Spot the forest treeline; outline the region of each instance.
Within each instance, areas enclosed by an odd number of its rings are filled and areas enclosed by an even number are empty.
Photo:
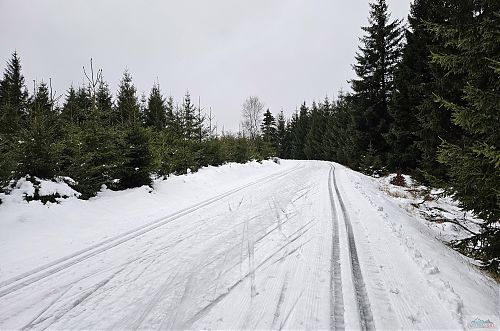
[[[93,197],[104,185],[108,188],[118,190],[152,184],[152,176],[167,176],[172,173],[181,174],[209,165],[218,165],[228,162],[244,162],[250,159],[262,159],[257,148],[258,142],[252,143],[240,136],[229,134],[215,135],[213,127],[207,124],[207,116],[200,107],[195,105],[188,91],[179,105],[170,97],[165,99],[158,84],[153,86],[148,97],[139,97],[129,72],[125,71],[114,99],[100,72],[89,71],[89,84],[76,88],[69,88],[60,107],[49,83],[42,82],[34,85],[34,94],[29,96],[25,87],[18,55],[14,52],[0,84],[0,99],[2,107],[0,142],[0,179],[3,185],[22,177],[50,179],[57,177],[69,177],[73,187],[85,198]]]
[[[407,22],[391,18],[385,0],[376,0],[370,7],[368,26],[362,27],[363,33],[353,67],[356,77],[350,81],[351,92],[342,92],[333,100],[325,99],[308,105],[304,103],[288,120],[282,111],[275,117],[268,109],[257,127],[255,116],[248,118],[243,133],[216,135],[199,105],[194,104],[188,92],[178,106],[171,97],[165,99],[158,84],[152,88],[148,97],[139,97],[128,72],[124,74],[115,98],[99,72],[87,71],[88,84],[80,87],[70,87],[60,103],[52,93],[50,85],[42,82],[36,85],[32,96],[27,93],[18,55],[14,53],[0,82],[0,180],[3,186],[26,174],[42,178],[66,176],[75,180],[74,187],[88,199],[103,187],[122,189],[150,184],[152,175],[161,176],[231,161],[240,162],[277,156],[282,158],[327,160],[337,162],[371,175],[399,171],[411,174],[420,181],[430,186],[443,188],[458,199],[462,208],[486,220],[480,233],[455,244],[464,252],[483,261],[485,268],[498,271],[500,259],[500,150],[500,2],[496,0],[413,0]],[[253,97],[246,101],[259,113],[263,105]]]
[[[371,175],[399,171],[411,174],[421,182],[431,186],[445,188],[445,193],[455,196],[463,209],[472,212],[486,221],[481,233],[454,244],[463,251],[482,260],[489,269],[499,271],[500,253],[500,14],[500,0],[416,0],[412,3],[407,25],[398,20],[391,20],[385,0],[379,0],[370,5],[369,24],[361,29],[365,32],[353,66],[356,76],[351,82],[351,92],[340,94],[334,102],[326,100],[308,106],[304,103],[285,125],[281,113],[278,117],[276,151],[281,158],[316,159],[335,161]]]

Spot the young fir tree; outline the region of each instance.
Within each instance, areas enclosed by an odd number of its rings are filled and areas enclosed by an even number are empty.
[[[196,140],[199,134],[200,128],[202,124],[199,119],[197,115],[197,111],[196,106],[192,103],[190,94],[191,93],[187,92],[184,98],[181,110],[182,117],[181,121],[181,125],[184,138],[188,140]]]
[[[362,45],[356,55],[356,63],[353,67],[358,78],[351,81],[353,92],[353,102],[356,125],[360,133],[360,150],[367,151],[370,143],[377,154],[384,155],[388,149],[384,136],[389,131],[390,118],[388,109],[394,90],[394,77],[397,65],[400,59],[403,31],[399,20],[390,21],[390,14],[385,0],[378,0],[370,5],[369,26],[362,28],[366,35],[361,38]]]
[[[196,109],[196,126],[195,141],[199,143],[200,144],[204,141],[210,138],[210,133],[209,128],[205,126],[206,117],[204,113],[200,103],[200,99],[199,98],[198,106]]]
[[[438,96],[438,99],[442,106],[451,112],[453,122],[464,130],[466,136],[459,143],[444,141],[439,150],[439,161],[446,166],[449,177],[449,189],[458,199],[462,208],[473,212],[486,221],[480,234],[462,242],[462,247],[483,260],[486,267],[495,272],[500,272],[500,230],[497,225],[500,218],[500,132],[498,125],[500,118],[500,2],[490,0],[480,0],[467,3],[474,9],[469,12],[471,19],[469,24],[429,24],[430,30],[443,39],[450,52],[433,53],[433,61],[448,72],[465,75],[467,84],[463,88],[463,104],[458,104]]]
[[[65,100],[62,107],[60,115],[60,120],[65,123],[76,124],[75,118],[78,111],[78,107],[79,107],[77,98],[76,91],[72,85],[68,90],[66,96]]]
[[[166,102],[166,127],[170,135],[178,137],[180,136],[180,124],[178,121],[178,117],[176,116],[175,109],[174,100],[172,96],[169,96],[169,97]]]
[[[72,85],[68,90],[60,113],[58,117],[61,125],[61,143],[59,144],[60,148],[60,170],[68,176],[75,177],[70,172],[72,165],[78,157],[78,153],[82,151],[81,147],[80,132],[82,130],[77,120],[79,111],[81,113],[76,91]]]
[[[111,92],[107,83],[101,80],[99,84],[96,92],[95,99],[97,109],[99,109],[99,113],[101,117],[101,121],[108,126],[111,127],[113,118],[113,105],[112,96]]]
[[[128,125],[123,138],[123,146],[122,148],[124,161],[119,166],[118,172],[120,181],[119,182],[119,188],[123,189],[137,187],[151,184],[150,174],[152,170],[154,161],[152,152],[149,132],[137,122]]]
[[[8,134],[14,134],[19,131],[25,119],[26,111],[26,106],[28,98],[28,94],[25,85],[24,78],[21,72],[21,68],[20,59],[16,51],[14,52],[11,58],[8,62],[3,77],[0,81],[0,132]]]
[[[151,183],[150,175],[153,165],[153,154],[151,149],[150,136],[149,131],[142,127],[140,112],[140,106],[136,94],[136,89],[132,82],[132,78],[126,71],[121,82],[117,98],[117,103],[115,113],[121,117],[121,124],[123,129],[120,148],[123,162],[117,167],[117,176],[119,180],[119,188],[123,189],[147,185]]]
[[[136,95],[136,89],[132,82],[132,77],[128,71],[125,71],[122,79],[120,83],[119,90],[117,97],[116,106],[114,112],[114,123],[122,125],[122,126],[140,123],[140,108],[137,96]]]
[[[175,158],[179,154],[175,152],[178,150],[177,146],[183,138],[181,130],[181,122],[182,117],[180,113],[180,109],[175,107],[173,96],[169,96],[165,103],[165,128],[159,132],[157,132],[152,136],[152,140],[154,157],[154,166],[155,170],[159,175],[166,176],[176,171]]]
[[[76,93],[77,111],[75,115],[74,113],[73,120],[74,124],[81,126],[87,121],[90,115],[93,100],[92,99],[91,93],[88,87],[80,87]]]
[[[58,124],[57,111],[49,91],[47,84],[41,83],[37,88],[34,97],[28,104],[27,128],[21,130],[20,140],[21,144],[19,155],[20,162],[18,166],[18,172],[20,176],[29,175],[45,179],[50,179],[54,177],[58,168],[59,155],[58,154]]]
[[[92,197],[100,190],[102,186],[113,187],[113,180],[117,175],[117,170],[123,161],[122,151],[118,148],[123,145],[122,142],[123,136],[118,128],[110,125],[110,117],[112,110],[111,92],[109,90],[106,83],[101,81],[94,95],[90,95],[89,102],[90,106],[88,118],[85,123],[66,136],[64,143],[66,149],[71,147],[73,152],[71,162],[67,168],[65,175],[69,176],[76,181],[76,190],[82,194],[82,198],[86,199]]]
[[[160,90],[159,85],[155,84],[152,89],[149,97],[147,106],[145,110],[145,124],[152,129],[157,132],[161,131],[166,128],[167,122],[167,108],[163,97]]]
[[[24,82],[24,78],[21,72],[21,67],[20,60],[16,52],[15,52],[7,64],[3,77],[0,81],[0,189],[11,179],[17,165],[17,151],[19,147],[18,139],[21,128],[25,125],[26,117],[26,107],[28,100],[28,94]]]

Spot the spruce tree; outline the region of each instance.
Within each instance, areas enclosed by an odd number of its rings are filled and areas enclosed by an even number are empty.
[[[28,93],[25,86],[24,78],[21,72],[21,68],[20,59],[16,51],[14,52],[11,58],[8,62],[3,77],[0,81],[0,132],[8,134],[15,134],[23,124],[26,113],[26,105],[28,98]]]
[[[440,0],[415,0],[411,5],[410,13],[408,17],[409,28],[405,30],[406,43],[402,52],[402,60],[398,67],[394,80],[395,88],[393,99],[389,106],[389,110],[392,122],[389,131],[385,136],[389,146],[387,158],[388,164],[392,170],[398,169],[408,171],[416,168],[420,158],[420,153],[417,142],[420,128],[417,116],[417,107],[421,104],[423,99],[429,96],[430,92],[426,87],[431,81],[429,64],[430,60],[430,53],[429,46],[432,42],[432,38],[424,25],[424,20],[430,19],[431,15],[435,15],[432,3],[440,2]]]
[[[370,143],[377,154],[385,154],[389,148],[383,136],[389,131],[390,118],[388,109],[394,90],[394,77],[397,65],[400,59],[401,47],[403,33],[400,20],[390,21],[390,14],[385,0],[378,0],[370,5],[369,26],[362,28],[366,35],[361,38],[362,45],[356,55],[356,63],[353,67],[358,78],[351,81],[353,92],[353,102],[356,125],[360,133],[360,150],[367,151]]]
[[[411,11],[408,17],[409,28],[406,32],[407,42],[403,50],[403,57],[395,78],[396,90],[390,109],[392,120],[391,130],[386,137],[390,145],[389,164],[392,169],[399,168],[406,170],[418,169],[419,177],[435,184],[445,179],[445,167],[437,162],[436,156],[438,147],[443,139],[450,141],[457,141],[461,138],[462,130],[451,121],[451,112],[435,102],[434,92],[454,102],[460,102],[461,89],[464,83],[464,78],[462,74],[446,72],[443,68],[430,61],[432,53],[441,52],[447,48],[443,39],[439,38],[428,29],[427,23],[438,24],[463,24],[469,20],[470,12],[465,1],[450,2],[446,0],[415,0],[411,7]]]
[[[138,99],[136,95],[136,89],[132,82],[132,77],[128,71],[125,71],[122,80],[121,80],[117,97],[116,106],[114,112],[114,123],[122,125],[129,125],[139,123],[141,118],[140,113],[140,109]]]
[[[142,127],[140,107],[136,94],[136,89],[132,82],[132,76],[126,71],[120,84],[115,113],[120,116],[122,129],[120,132],[123,136],[118,140],[121,144],[120,149],[122,157],[122,161],[116,169],[119,182],[118,188],[124,189],[151,184],[150,173],[153,167],[153,155],[150,140],[150,135],[149,131]]]
[[[307,135],[305,144],[304,148],[304,152],[307,158],[313,160],[325,160],[325,155],[323,147],[324,145],[325,128],[326,130],[325,123],[326,117],[330,110],[330,102],[326,97],[324,103],[317,106],[314,101],[311,108],[310,121],[310,127]]]
[[[445,165],[449,178],[449,189],[459,201],[461,207],[475,213],[486,221],[480,234],[465,241],[462,247],[484,261],[484,266],[496,272],[500,272],[500,231],[497,225],[500,218],[500,132],[497,127],[500,120],[500,2],[491,0],[481,0],[472,2],[463,1],[469,6],[470,24],[466,24],[462,21],[455,24],[429,24],[430,30],[445,41],[448,51],[433,54],[433,62],[439,65],[448,72],[465,76],[467,82],[464,86],[461,105],[437,95],[439,103],[451,112],[453,123],[464,130],[464,137],[459,144],[453,141],[444,141],[439,150],[439,161]]]
[[[263,158],[267,158],[269,157],[276,156],[276,151],[277,153],[276,147],[278,138],[277,137],[277,132],[276,121],[274,117],[268,108],[264,115],[263,120],[261,124],[261,135],[262,143],[260,147],[260,153]]]
[[[101,115],[101,119],[104,124],[111,126],[113,122],[113,105],[112,96],[111,92],[107,83],[101,80],[100,82],[95,96],[97,109],[99,109],[99,114]]]
[[[167,108],[163,97],[160,90],[159,85],[155,84],[152,89],[149,96],[147,106],[145,112],[145,124],[152,129],[157,132],[164,130],[167,124]]]
[[[87,121],[90,115],[92,106],[92,102],[93,102],[90,90],[88,87],[80,87],[76,93],[77,111],[74,117],[74,123],[81,126]]]
[[[19,137],[21,128],[25,126],[26,120],[26,108],[28,100],[28,94],[24,82],[24,78],[21,72],[21,66],[19,57],[15,51],[8,62],[3,77],[0,81],[0,189],[11,179],[17,166],[17,160],[19,144]]]
[[[182,118],[181,123],[182,127],[183,137],[188,140],[195,139],[198,135],[201,123],[200,123],[196,113],[196,106],[192,103],[190,94],[191,93],[187,92],[184,98],[181,110]]]
[[[49,91],[47,84],[42,82],[38,87],[33,98],[28,106],[28,114],[27,127],[21,130],[20,138],[21,144],[19,155],[20,162],[18,168],[18,172],[20,176],[29,175],[45,179],[50,179],[54,177],[58,168],[59,155],[58,154],[58,126],[57,111]]]
[[[286,149],[285,146],[287,142],[286,140],[287,136],[287,125],[285,117],[283,111],[280,111],[277,118],[277,130],[276,135],[277,137],[276,146],[277,155],[282,158],[283,158],[287,157],[285,152]]]
[[[263,141],[270,144],[274,146],[276,144],[277,138],[277,130],[276,121],[274,117],[268,108],[267,110],[264,114],[264,117],[261,126],[262,137]]]
[[[78,156],[77,154],[82,152],[81,146],[80,133],[82,129],[78,120],[78,115],[81,111],[76,91],[72,85],[68,90],[60,113],[58,117],[61,125],[61,135],[62,137],[60,147],[61,158],[60,163],[60,168],[67,176],[74,177],[69,170],[72,166],[72,164]]]
[[[125,132],[122,149],[123,153],[123,163],[119,165],[119,169],[117,169],[119,177],[119,188],[124,189],[142,186],[151,184],[150,174],[152,170],[154,161],[151,146],[149,132],[137,122],[130,124]]]
[[[309,129],[309,110],[304,102],[301,106],[300,111],[295,117],[292,128],[292,136],[291,157],[295,159],[306,159],[306,156],[304,150],[306,139]]]
[[[292,150],[294,141],[294,135],[296,124],[298,120],[298,115],[296,112],[286,123],[285,131],[284,132],[280,147],[280,157],[286,159],[293,158]]]
[[[180,135],[180,124],[176,115],[175,109],[174,100],[172,96],[169,96],[169,97],[166,102],[166,126],[168,131],[171,135],[179,137]]]
[[[205,126],[206,117],[200,104],[200,100],[199,98],[199,103],[197,108],[196,109],[197,113],[196,114],[196,132],[195,136],[196,140],[199,144],[206,140],[210,138],[210,133],[209,128]]]
[[[78,127],[68,134],[65,139],[64,146],[73,152],[70,164],[67,168],[65,175],[69,176],[76,181],[75,189],[82,194],[82,198],[86,199],[92,197],[100,190],[103,185],[111,188],[115,187],[113,181],[118,175],[118,169],[124,161],[123,151],[118,147],[122,146],[123,135],[118,127],[114,127],[110,125],[110,117],[112,110],[111,94],[105,82],[101,81],[94,95],[90,98],[96,102],[90,102],[91,106],[89,110],[88,120],[82,125]]]
[[[329,114],[326,121],[326,131],[323,148],[326,160],[338,162],[353,168],[359,168],[360,155],[358,137],[359,133],[356,129],[352,109],[352,104],[350,96],[340,92],[336,102],[332,105],[332,109]]]
[[[76,119],[75,121],[76,114],[78,111],[77,109],[79,105],[77,100],[76,91],[72,85],[68,90],[66,96],[65,100],[62,107],[60,117],[61,121],[65,122],[66,123],[76,124]]]

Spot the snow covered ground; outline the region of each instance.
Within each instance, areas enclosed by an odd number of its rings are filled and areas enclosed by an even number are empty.
[[[104,191],[88,202],[71,197],[58,204],[22,201],[18,195],[0,197],[5,201],[0,207],[0,329],[345,329],[475,329],[489,321],[499,327],[499,286],[472,266],[469,260],[446,246],[436,235],[436,231],[381,188],[381,181],[361,175],[336,164],[312,161],[283,161],[279,165],[272,162],[227,165],[219,168],[205,168],[196,173],[155,182],[153,189],[141,188],[120,192]],[[29,193],[29,182],[21,189]]]

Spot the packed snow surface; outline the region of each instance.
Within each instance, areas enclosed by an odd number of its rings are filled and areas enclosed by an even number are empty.
[[[104,190],[91,200],[82,202],[69,187],[61,188],[62,183],[41,185],[48,192],[66,191],[68,198],[55,203],[27,202],[16,194],[0,197],[5,202],[0,205],[0,329],[369,329],[475,329],[479,326],[499,326],[499,286],[474,267],[469,260],[445,245],[428,226],[381,189],[380,181],[360,174],[333,163],[310,161],[283,161],[279,164],[267,161],[205,168],[196,173],[155,181],[153,188],[145,187],[118,192]],[[25,180],[15,189],[27,195],[35,189]]]

